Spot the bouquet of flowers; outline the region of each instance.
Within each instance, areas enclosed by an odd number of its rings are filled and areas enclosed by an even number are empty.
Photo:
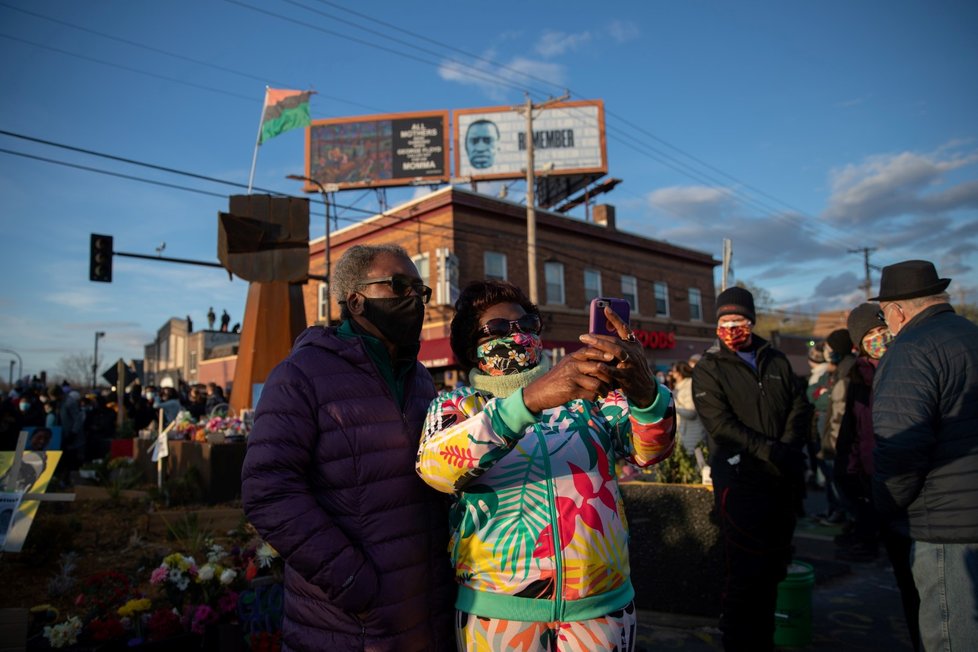
[[[247,434],[247,428],[245,424],[241,419],[234,417],[224,417],[216,416],[209,419],[204,426],[205,430],[208,435],[223,436],[224,439],[232,441],[240,441],[244,439]],[[207,440],[212,440],[209,436]]]
[[[177,440],[193,440],[198,429],[198,424],[189,411],[181,410],[177,415],[173,426],[168,433],[168,439]]]
[[[207,625],[234,619],[238,600],[238,592],[234,589],[240,582],[240,572],[229,563],[234,561],[221,546],[215,545],[209,549],[207,562],[198,566],[194,558],[180,553],[173,553],[164,558],[160,566],[152,572],[150,581],[164,590],[170,602],[182,616],[182,622],[190,632],[202,634]]]

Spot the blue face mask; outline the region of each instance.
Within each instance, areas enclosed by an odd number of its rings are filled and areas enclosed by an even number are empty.
[[[20,402],[19,404],[19,408],[21,412],[28,412],[30,408],[31,404],[30,403],[25,401],[26,402]]]

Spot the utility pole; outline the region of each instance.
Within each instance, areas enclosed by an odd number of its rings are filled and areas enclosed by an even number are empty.
[[[864,257],[865,279],[863,286],[865,293],[866,300],[868,301],[872,293],[872,287],[870,273],[871,266],[869,260],[870,252],[875,251],[875,248],[863,247],[864,248],[849,249],[847,253],[862,253]]]
[[[728,238],[724,238],[722,242],[722,255],[721,278],[721,291],[726,290],[728,285],[732,261],[732,240]]]
[[[526,136],[527,158],[526,172],[527,234],[527,255],[529,296],[531,303],[539,304],[538,292],[536,245],[535,194],[534,149],[533,134],[533,111],[545,108],[548,106],[568,99],[569,94],[565,92],[560,98],[552,98],[542,103],[534,104],[527,92],[526,97],[526,103],[522,106],[513,107],[518,113],[525,113],[526,123]]]

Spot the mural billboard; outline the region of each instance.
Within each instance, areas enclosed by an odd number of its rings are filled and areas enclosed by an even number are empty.
[[[449,180],[449,156],[448,111],[435,111],[317,120],[312,121],[306,132],[306,176],[326,185],[335,184],[337,190],[389,186],[445,183]],[[319,188],[307,184],[305,191],[314,192]]]
[[[534,167],[537,172],[555,175],[602,175],[607,173],[607,161],[603,103],[600,99],[552,104],[535,112],[533,119]],[[493,107],[477,109],[454,110],[455,173],[458,178],[476,180],[520,178],[524,176],[527,156],[526,116],[512,107]]]

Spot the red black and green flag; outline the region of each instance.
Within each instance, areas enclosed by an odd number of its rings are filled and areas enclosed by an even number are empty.
[[[304,91],[268,88],[266,91],[261,130],[258,143],[261,144],[267,140],[295,128],[305,127],[310,124],[309,101],[312,91]]]

